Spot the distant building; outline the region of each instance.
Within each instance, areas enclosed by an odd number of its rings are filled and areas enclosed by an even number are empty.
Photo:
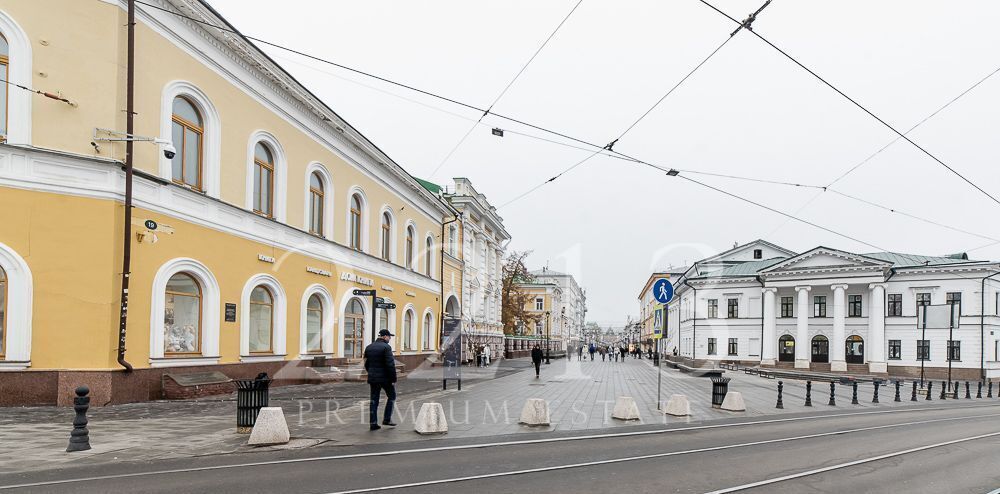
[[[575,345],[584,340],[583,332],[586,316],[586,293],[573,276],[569,274],[551,270],[547,267],[531,272],[536,283],[549,283],[557,286],[561,295],[560,304],[554,308],[553,313],[554,322],[565,345]]]
[[[821,246],[798,254],[760,239],[695,263],[680,276],[672,277],[675,294],[668,311],[668,327],[674,328],[666,348],[676,348],[680,355],[697,360],[734,361],[817,371],[856,372],[919,377],[923,361],[927,378],[942,379],[951,363],[954,380],[1000,379],[1000,281],[989,277],[1000,272],[1000,262],[969,260],[966,254],[931,256],[881,252],[858,254]],[[927,305],[953,306],[961,323],[949,339],[949,329],[938,324],[923,333],[918,325],[918,308]]]
[[[661,278],[670,279],[679,277],[685,272],[686,268],[672,268],[651,274],[638,296],[640,314],[638,324],[639,330],[638,341],[630,341],[630,344],[637,345],[644,351],[653,349],[654,330],[657,322],[655,318],[657,309],[660,305],[653,296],[652,287],[655,281]],[[661,345],[661,350],[667,352],[671,350],[671,333],[669,329],[664,335],[664,341]],[[665,310],[660,316],[666,318]],[[661,326],[667,321],[660,321]]]

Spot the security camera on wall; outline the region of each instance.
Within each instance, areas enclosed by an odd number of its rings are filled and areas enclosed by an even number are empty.
[[[157,144],[161,145],[165,159],[173,159],[176,154],[176,149],[169,140],[161,139],[156,139],[153,141]]]

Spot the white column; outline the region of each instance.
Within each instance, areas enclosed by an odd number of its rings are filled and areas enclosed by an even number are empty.
[[[845,292],[848,286],[845,284],[831,285],[833,292],[833,334],[832,339],[829,344],[832,352],[831,359],[831,370],[835,372],[846,372],[847,368],[845,358],[845,315],[846,317]]]
[[[776,337],[775,298],[776,288],[763,288],[763,308],[762,312],[763,324],[763,332],[761,345],[762,355],[762,365],[768,365],[773,366],[776,362],[776,348],[777,344]]]
[[[802,368],[807,369],[810,367],[809,354],[808,326],[809,310],[810,306],[808,298],[811,287],[807,286],[795,286],[798,300],[797,326],[795,348],[795,368]]]
[[[885,322],[884,318],[885,304],[885,292],[886,284],[882,283],[869,284],[870,293],[869,324],[868,339],[865,343],[865,350],[869,364],[869,373],[887,373],[887,366],[885,355]]]

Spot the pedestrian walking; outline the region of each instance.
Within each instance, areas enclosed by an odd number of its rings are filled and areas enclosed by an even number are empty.
[[[622,362],[624,362],[626,358],[627,352],[626,348],[623,345],[621,348],[620,346],[621,359],[622,357]]]
[[[370,387],[370,430],[377,430],[381,428],[378,422],[378,408],[381,392],[384,391],[386,395],[386,402],[382,424],[388,426],[397,426],[392,421],[392,415],[396,396],[395,385],[397,377],[392,348],[388,343],[393,335],[387,330],[383,329],[379,333],[378,338],[364,349],[364,367],[367,373],[367,381]]]
[[[604,360],[605,362],[605,350],[603,346],[601,348],[600,346],[599,352],[603,362]]]
[[[582,361],[583,351],[583,346],[579,346],[577,347],[578,359],[580,361]]]
[[[485,366],[488,367],[490,366],[491,362],[492,351],[490,346],[486,345],[483,350],[484,362]]]
[[[596,346],[592,343],[591,343],[588,350],[590,355],[590,360],[594,362],[594,355],[596,351]]]
[[[531,352],[531,357],[536,373],[536,379],[540,377],[540,365],[542,361],[543,357],[543,352],[537,344],[536,344]]]

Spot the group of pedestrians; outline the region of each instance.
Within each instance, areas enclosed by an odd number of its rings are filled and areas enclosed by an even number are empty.
[[[601,360],[611,362],[624,361],[630,351],[623,346],[605,345],[598,345],[591,343],[586,346],[582,345],[576,348],[576,352],[580,361],[584,360],[583,353],[585,349],[588,353],[591,361],[595,361],[595,355],[600,355]]]

